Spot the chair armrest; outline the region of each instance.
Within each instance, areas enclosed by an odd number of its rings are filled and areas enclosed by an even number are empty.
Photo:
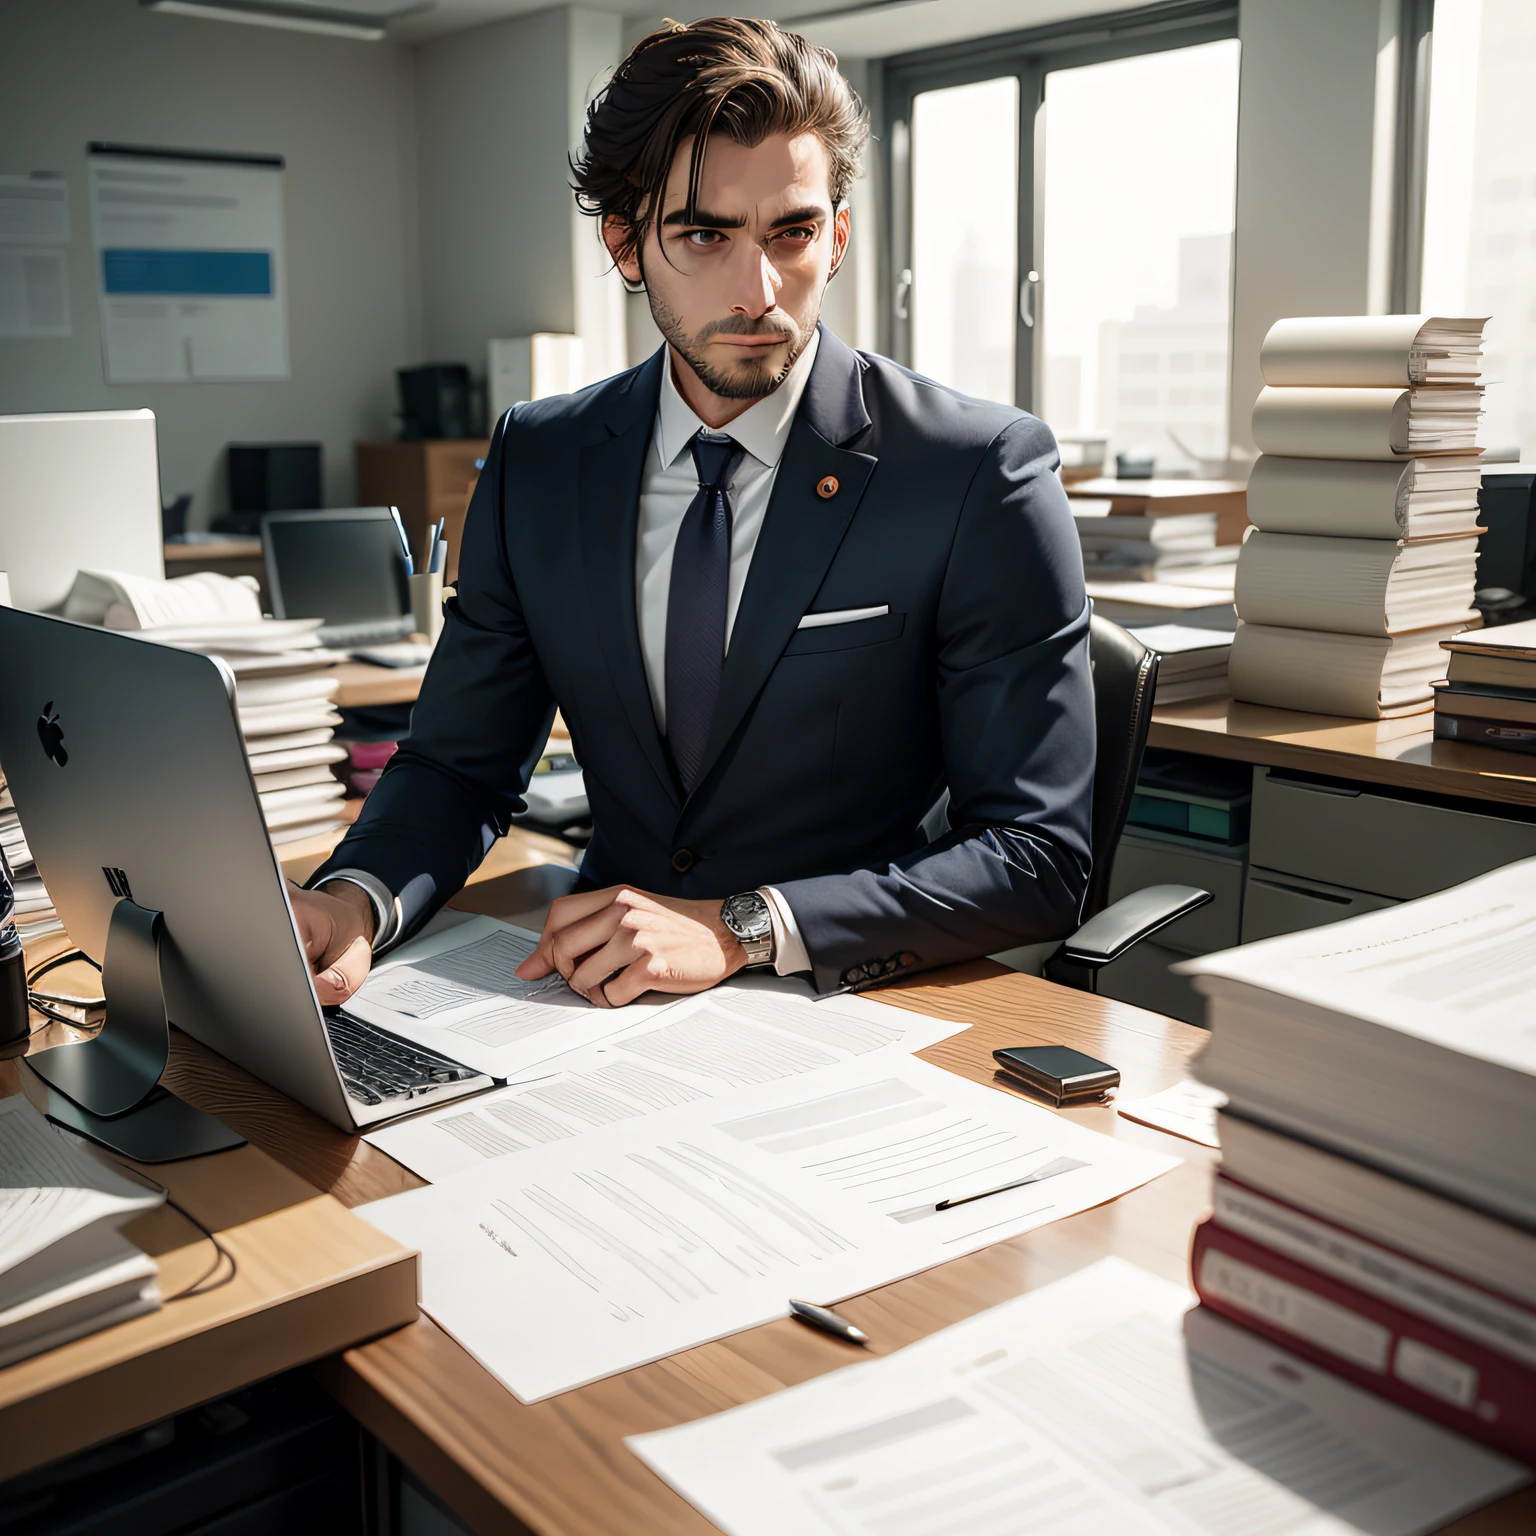
[[[1109,964],[1134,944],[1182,916],[1213,900],[1211,892],[1190,886],[1165,884],[1147,887],[1122,898],[1093,917],[1065,941],[1060,952],[1064,958],[1082,965],[1097,967]]]

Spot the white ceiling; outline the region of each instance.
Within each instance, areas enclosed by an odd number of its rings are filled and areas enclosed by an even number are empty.
[[[1121,8],[1124,0],[872,0],[751,0],[750,13],[793,24],[814,41],[847,57],[880,57],[917,48],[1012,31]],[[403,18],[389,27],[389,36],[401,42],[414,43],[548,8],[551,0],[439,0],[431,11]],[[659,17],[657,0],[599,0],[597,7],[635,18]],[[725,6],[668,6],[663,13],[683,20],[721,13]]]

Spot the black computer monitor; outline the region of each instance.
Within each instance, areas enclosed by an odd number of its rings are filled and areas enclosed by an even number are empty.
[[[322,618],[328,626],[346,626],[406,618],[411,610],[404,553],[396,515],[388,506],[269,514],[263,521],[262,534],[272,612],[276,618]]]

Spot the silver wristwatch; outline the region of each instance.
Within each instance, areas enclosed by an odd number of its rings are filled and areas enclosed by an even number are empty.
[[[730,896],[721,905],[721,920],[743,946],[749,966],[768,965],[774,961],[775,941],[769,903],[761,892],[756,890]]]

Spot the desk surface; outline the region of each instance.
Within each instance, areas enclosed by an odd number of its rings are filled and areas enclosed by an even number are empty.
[[[212,1272],[213,1247],[186,1218],[165,1206],[135,1218],[123,1231],[160,1264],[162,1293],[169,1297],[208,1276],[210,1284],[164,1304],[161,1309],[0,1370],[0,1480],[10,1477],[399,1326],[416,1317],[417,1257],[283,1166],[254,1144],[205,1158],[142,1169],[170,1189],[172,1197],[215,1233],[236,1262],[232,1277],[216,1286],[228,1266]],[[14,1061],[0,1062],[0,1097],[23,1090],[23,1074]],[[55,1026],[35,1044],[54,1043],[67,1032]]]
[[[715,1528],[648,1471],[622,1444],[625,1435],[687,1421],[850,1363],[847,1348],[786,1320],[744,1332],[532,1406],[519,1403],[428,1318],[320,1365],[320,1380],[473,1530],[554,1536],[705,1536]],[[1207,1210],[1212,1153],[1096,1107],[1067,1112],[1096,1130],[1182,1156],[1182,1166],[1117,1201],[868,1294],[840,1307],[886,1352],[1114,1252],[1174,1281],[1186,1282],[1191,1229]],[[1001,1044],[1068,1043],[1119,1065],[1127,1097],[1149,1094],[1182,1078],[1204,1032],[1112,1000],[1084,996],[978,961],[874,995],[882,1002],[973,1023],[972,1029],[923,1053],[928,1060],[981,1082],[993,1081],[990,1051]],[[184,1037],[179,1038],[167,1080],[184,1098],[217,1112],[299,1176],[351,1205],[417,1186],[422,1181],[365,1142],[338,1132]],[[1526,1491],[1450,1528],[1461,1536],[1509,1536],[1536,1523],[1536,1493]],[[476,887],[475,907],[494,910],[495,887]]]
[[[1536,757],[1462,743],[1434,740],[1430,714],[1379,722],[1310,714],[1218,699],[1155,708],[1148,745],[1419,791],[1536,807]]]

